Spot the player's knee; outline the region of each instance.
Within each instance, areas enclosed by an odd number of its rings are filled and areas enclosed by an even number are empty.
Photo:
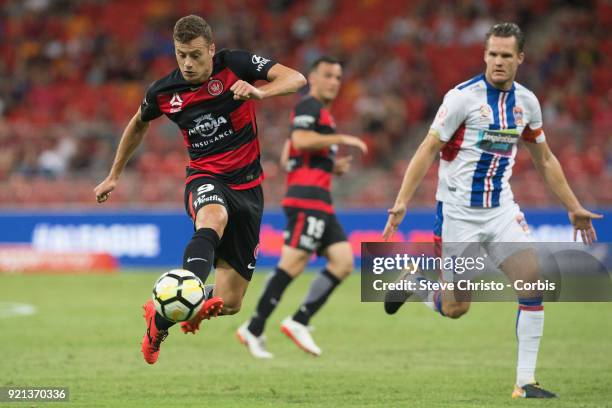
[[[469,309],[470,302],[451,302],[442,304],[442,310],[445,316],[454,319],[461,318],[459,317],[463,316]]]
[[[354,266],[352,260],[348,261],[332,263],[327,264],[327,268],[332,274],[340,279],[344,279],[353,272]]]
[[[217,231],[220,235],[225,228],[228,222],[228,217],[227,210],[220,205],[212,205],[201,208],[203,209],[199,210],[196,216],[196,228],[211,228]]]

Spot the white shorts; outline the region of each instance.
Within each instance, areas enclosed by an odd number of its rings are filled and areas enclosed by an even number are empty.
[[[436,235],[441,236],[442,246],[442,257],[463,256],[473,256],[476,251],[484,250],[489,257],[494,266],[498,266],[515,251],[533,247],[529,245],[520,245],[520,243],[530,243],[534,242],[523,213],[516,203],[493,208],[476,208],[463,206],[450,203],[439,203],[438,207]],[[443,270],[443,277],[445,281],[451,281],[456,277],[453,271]]]

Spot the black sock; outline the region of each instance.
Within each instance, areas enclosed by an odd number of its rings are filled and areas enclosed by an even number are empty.
[[[291,282],[293,278],[280,268],[276,268],[275,272],[270,277],[266,283],[262,294],[259,300],[254,314],[250,321],[248,328],[249,331],[256,336],[259,336],[263,333],[265,325],[267,319],[276,307],[286,289]]]
[[[169,329],[171,327],[176,323],[169,320],[163,317],[160,313],[156,312],[155,317],[155,325],[158,329],[165,330]]]
[[[183,259],[183,269],[193,272],[204,284],[208,277],[212,268],[214,260],[214,253],[219,244],[220,239],[216,231],[210,228],[201,228],[195,232],[191,240],[186,246]]]
[[[214,292],[215,285],[213,284],[209,284],[204,286],[205,294],[205,299],[207,300],[214,296],[213,292]]]
[[[312,282],[308,293],[304,302],[293,316],[293,320],[307,326],[310,320],[310,319],[323,305],[327,300],[329,296],[341,281],[326,269],[324,269]]]

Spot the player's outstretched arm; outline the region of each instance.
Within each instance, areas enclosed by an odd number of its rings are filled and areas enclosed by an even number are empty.
[[[596,232],[591,220],[603,218],[602,215],[593,213],[585,209],[580,203],[570,187],[558,160],[545,141],[540,143],[524,143],[528,150],[537,169],[550,189],[556,194],[568,211],[569,218],[574,228],[574,240],[576,240],[577,232],[581,233],[582,241],[587,244],[590,244],[597,239]]]
[[[297,71],[277,63],[268,70],[267,78],[269,82],[259,87],[254,86],[245,81],[241,80],[234,83],[230,89],[234,94],[234,99],[239,100],[244,100],[255,99],[259,100],[270,97],[290,94],[296,92],[306,84],[306,80],[304,76]]]
[[[119,145],[117,149],[114,161],[108,176],[99,185],[95,187],[94,191],[98,204],[106,201],[116,186],[118,179],[129,159],[142,141],[149,127],[149,123],[141,120],[140,108],[137,113],[133,116],[123,132]]]
[[[291,94],[296,92],[307,84],[306,79],[302,73],[278,63],[277,63],[268,70],[268,83],[261,86],[259,90],[264,94],[264,98],[268,97]]]
[[[288,169],[288,165],[290,153],[290,144],[289,140],[286,140],[283,146],[283,147],[280,158],[280,166],[283,170],[287,170]]]
[[[441,150],[445,143],[441,141],[438,132],[435,130],[431,129],[415,153],[407,168],[398,194],[393,208],[388,210],[389,216],[383,232],[383,239],[386,241],[391,238],[403,220],[406,212],[407,203],[410,201],[419,185]]]
[[[353,158],[352,154],[347,156],[341,157],[336,158],[334,165],[333,170],[332,170],[335,175],[341,176],[345,174],[349,171]]]
[[[367,146],[360,138],[353,136],[341,134],[324,135],[311,130],[296,129],[291,134],[291,140],[295,149],[304,151],[324,149],[333,145],[343,145],[356,147],[361,150],[364,155],[368,151]]]

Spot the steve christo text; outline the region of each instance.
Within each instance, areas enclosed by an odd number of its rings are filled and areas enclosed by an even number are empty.
[[[516,280],[512,283],[480,280],[481,281],[472,281],[468,279],[462,279],[451,282],[430,281],[425,279],[417,280],[410,280],[404,279],[394,282],[387,282],[380,279],[372,281],[374,291],[408,291],[413,292],[418,290],[425,291],[448,290],[475,291],[503,291],[509,288],[520,291],[526,290],[549,291],[556,291],[556,283],[548,280],[527,281],[521,280]]]

